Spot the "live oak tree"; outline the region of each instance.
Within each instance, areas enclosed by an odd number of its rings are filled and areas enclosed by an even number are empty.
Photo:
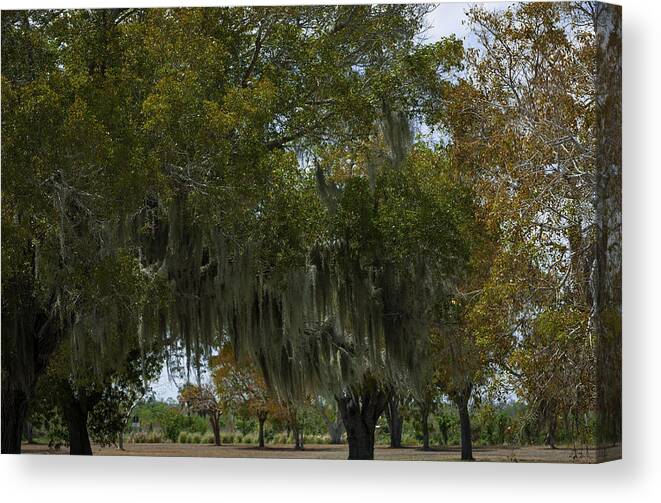
[[[91,442],[101,445],[116,445],[123,450],[123,434],[134,409],[149,393],[151,383],[158,377],[162,364],[162,352],[155,351],[144,355],[135,347],[129,351],[125,359],[99,373],[75,360],[70,340],[64,340],[60,345],[51,359],[48,367],[37,383],[34,403],[38,404],[37,411],[43,415],[54,409],[63,417],[68,436],[69,452],[73,455],[92,455]]]
[[[70,348],[68,344],[63,344],[54,355],[46,372],[41,378],[40,395],[52,406],[56,407],[63,418],[68,432],[69,454],[74,455],[92,455],[92,450],[88,425],[89,416],[91,411],[101,399],[102,389],[102,384],[89,374],[89,369],[82,368],[82,372],[72,371],[69,358]]]
[[[81,346],[101,344],[122,320],[147,342],[157,336],[183,339],[192,353],[200,353],[214,332],[208,324],[237,318],[218,304],[219,296],[231,306],[246,302],[241,290],[221,292],[220,270],[237,256],[249,261],[248,230],[258,212],[261,190],[270,184],[271,157],[295,144],[307,146],[359,135],[375,111],[372,93],[362,92],[381,83],[380,64],[410,50],[424,10],[416,6],[358,6],[317,8],[137,10],[121,9],[6,13],[3,17],[3,166],[3,270],[3,305],[3,425],[3,453],[20,451],[19,430],[34,384],[59,340],[74,333]],[[173,293],[167,306],[145,302],[149,284],[165,282]],[[112,300],[117,276],[136,284],[121,302]],[[193,309],[192,290],[208,289],[200,298],[201,309]],[[228,244],[243,243],[237,255],[228,253]],[[214,279],[215,293],[208,292]]]
[[[103,367],[104,361],[114,361],[106,352],[107,342],[118,333],[128,334],[137,333],[138,320],[135,305],[146,291],[137,264],[117,233],[125,210],[130,211],[133,191],[122,185],[127,177],[115,175],[124,171],[128,145],[123,121],[118,123],[112,105],[127,88],[107,82],[75,66],[69,59],[76,45],[64,45],[62,21],[77,15],[54,12],[6,12],[3,16],[3,137],[3,259],[2,452],[20,452],[20,425],[23,421],[27,402],[32,398],[37,379],[45,371],[51,356],[62,339],[70,338],[76,355],[84,360],[96,355],[96,367]],[[127,346],[113,346],[123,357]],[[131,106],[123,110],[130,116]]]
[[[309,383],[315,383],[315,374],[321,373],[312,369],[308,372],[300,372],[296,369],[287,368],[288,362],[301,360],[306,361],[306,356],[300,353],[301,349],[297,339],[306,338],[309,332],[305,326],[307,322],[306,311],[310,309],[313,325],[316,311],[316,317],[323,313],[329,314],[329,306],[322,306],[324,302],[322,295],[330,298],[329,294],[334,286],[320,276],[316,283],[306,283],[311,276],[329,271],[318,268],[322,264],[311,263],[316,268],[311,275],[307,266],[308,246],[301,247],[300,236],[305,237],[306,223],[292,209],[287,197],[276,196],[274,202],[278,225],[273,226],[273,220],[269,220],[269,213],[263,210],[250,218],[257,224],[253,227],[260,230],[261,234],[256,236],[254,248],[249,240],[231,261],[227,262],[228,255],[215,257],[217,263],[201,264],[201,269],[211,272],[217,268],[226,280],[221,283],[228,285],[228,297],[237,299],[228,315],[227,329],[239,354],[245,349],[253,353],[253,357],[261,368],[268,385],[278,388],[286,394],[292,394],[300,384],[303,379],[294,380],[296,375],[313,376]],[[363,118],[360,127],[352,120],[348,122],[344,116],[343,121],[334,131],[325,130],[323,142],[351,141],[359,145],[362,140],[373,131],[373,124],[376,119],[382,120],[385,113],[388,125],[400,119],[405,112],[388,110],[387,107],[409,105],[408,103],[402,103],[401,96],[389,96],[387,92],[389,87],[370,88],[371,84],[378,85],[380,74],[374,74],[371,65],[379,62],[392,61],[399,64],[390,75],[390,79],[398,79],[402,85],[398,90],[406,89],[405,85],[411,85],[406,81],[407,73],[401,74],[402,69],[410,68],[413,61],[406,60],[412,49],[411,43],[401,38],[402,45],[382,46],[373,56],[375,61],[365,60],[365,68],[356,70],[352,77],[362,86],[361,99],[366,100],[361,103],[351,102],[351,115],[354,120],[358,111],[368,111],[371,115]],[[448,65],[457,57],[456,45],[451,43],[435,47],[433,51],[426,50],[415,54],[416,58],[435,69],[442,63]],[[264,158],[263,168],[292,164],[292,158],[275,152],[270,152]],[[299,148],[310,148],[309,139],[320,140],[316,136],[319,131],[313,128],[296,138],[285,137],[290,141],[299,140]],[[285,247],[288,251],[288,255],[282,256],[282,246],[272,252],[272,247],[258,248],[260,242],[296,245],[292,247]],[[306,308],[311,303],[303,296],[311,288],[317,288],[320,293],[314,300],[316,304]],[[393,144],[403,138],[397,128],[388,130],[386,135]],[[378,9],[371,11],[367,19],[363,19],[363,37],[365,26],[371,26],[372,16],[379,13]],[[198,256],[204,260],[204,253],[193,249],[193,253],[186,249],[185,257]],[[397,164],[402,161],[401,144],[392,156]],[[186,233],[189,233],[194,224],[184,212]],[[192,334],[201,333],[210,334],[214,331],[199,326],[200,330],[192,330]],[[342,102],[330,100],[320,107],[335,107]],[[377,325],[377,330],[371,333],[365,333],[368,344],[370,338],[377,338],[379,329]],[[356,189],[368,178],[356,176],[355,183]],[[283,142],[275,142],[267,141],[267,145],[279,148],[284,146]],[[184,307],[186,300],[179,298],[177,309],[190,310]],[[325,120],[323,129],[334,124],[331,120]],[[255,98],[268,99],[268,95],[254,94]],[[266,92],[267,88],[255,88],[252,92]],[[294,191],[292,195],[305,196],[306,192]],[[173,260],[167,266],[172,269],[178,260]],[[384,53],[384,49],[392,51],[389,59]],[[363,345],[363,335],[357,334],[360,344]],[[354,100],[359,98],[349,92],[347,96]],[[412,17],[412,27],[420,18]],[[351,133],[345,136],[347,126],[351,127]],[[329,387],[327,382],[319,382],[321,386]],[[251,171],[251,180],[255,180],[255,172]],[[300,65],[309,65],[309,58]],[[291,233],[296,229],[304,235]],[[324,86],[318,92],[328,92]],[[265,105],[261,104],[259,110],[264,111]],[[314,360],[308,359],[308,363],[315,365]],[[335,113],[346,113],[343,108]],[[375,100],[378,106],[374,106],[370,100]],[[267,199],[265,208],[271,207]],[[433,82],[428,73],[424,76]],[[247,143],[242,143],[240,148],[245,148]],[[271,192],[266,190],[265,194],[270,197]],[[313,38],[310,42],[321,43]],[[355,361],[360,361],[362,357],[358,356]],[[286,172],[270,171],[276,174]],[[178,135],[180,131],[176,130],[173,134]],[[168,139],[166,147],[172,142]],[[282,225],[287,221],[291,225]],[[221,243],[224,236],[219,236]],[[268,241],[260,238],[269,237]],[[346,35],[342,28],[342,36]],[[327,146],[322,152],[329,150]],[[214,317],[214,309],[210,311]],[[302,40],[297,40],[299,46]],[[435,70],[431,75],[436,76]],[[241,117],[247,116],[242,112]],[[262,120],[256,116],[255,120]],[[310,207],[314,210],[314,203]],[[362,280],[358,277],[354,281]],[[298,270],[291,266],[296,265]],[[357,326],[350,328],[356,330]]]

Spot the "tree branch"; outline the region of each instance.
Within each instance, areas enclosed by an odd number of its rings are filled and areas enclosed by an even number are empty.
[[[263,41],[262,30],[262,24],[260,23],[257,33],[256,37],[255,46],[252,57],[250,63],[243,76],[241,82],[241,87],[243,88],[247,87],[248,81],[255,67],[259,57],[261,50]]]

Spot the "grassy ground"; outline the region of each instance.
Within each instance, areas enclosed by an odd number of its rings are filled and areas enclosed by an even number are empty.
[[[346,459],[348,455],[348,446],[344,445],[324,445],[314,444],[306,445],[303,451],[295,451],[291,445],[270,445],[262,450],[253,445],[225,445],[218,447],[213,445],[162,443],[158,444],[126,444],[124,452],[112,447],[93,446],[94,455],[109,456],[160,456],[193,457],[256,458],[319,459],[333,460]],[[595,463],[595,449],[575,449],[568,447],[553,449],[537,446],[514,448],[498,446],[496,447],[482,447],[474,449],[474,456],[477,461],[569,463]],[[426,451],[416,448],[391,449],[386,447],[377,447],[375,451],[375,460],[446,461],[457,461],[461,457],[458,446],[438,450]],[[27,454],[68,454],[68,448],[64,447],[58,450],[51,450],[45,445],[34,445],[23,444],[22,451]],[[608,452],[609,458],[615,459],[621,456],[621,447],[616,447]]]

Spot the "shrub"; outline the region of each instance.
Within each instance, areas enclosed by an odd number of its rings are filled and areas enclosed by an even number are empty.
[[[308,443],[315,444],[330,444],[330,435],[316,434],[314,435],[309,435],[306,440]]]
[[[142,432],[135,432],[128,437],[128,442],[135,443],[145,443],[146,439],[146,434]]]
[[[405,446],[414,446],[419,444],[419,441],[417,440],[415,435],[410,433],[403,433],[402,438],[402,445]]]
[[[264,433],[264,438],[266,443],[272,443],[275,436],[275,435],[272,429],[266,429]]]
[[[198,433],[193,433],[190,437],[190,442],[196,444],[200,444],[202,436]]]
[[[257,429],[257,421],[253,418],[248,418],[238,417],[236,420],[236,427],[242,435],[246,435],[253,432]]]
[[[179,434],[184,428],[185,418],[175,407],[169,407],[168,408],[161,410],[157,417],[159,423],[166,436],[170,441],[175,442],[177,441]]]
[[[198,433],[202,435],[206,434],[209,429],[209,424],[208,420],[202,417],[195,415],[185,416],[185,420],[184,422],[186,430],[192,433]]]
[[[179,433],[178,439],[178,443],[189,443],[190,441],[190,435],[188,432],[184,431],[183,431]]]

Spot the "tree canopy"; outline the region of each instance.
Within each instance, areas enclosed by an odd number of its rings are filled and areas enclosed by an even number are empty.
[[[20,450],[20,429],[39,376],[64,352],[72,371],[60,369],[64,384],[96,388],[105,383],[108,403],[119,400],[118,386],[144,392],[137,374],[152,368],[149,355],[182,352],[193,371],[211,362],[214,384],[182,389],[180,401],[210,419],[218,445],[220,416],[229,403],[240,401],[260,418],[260,442],[263,446],[263,417],[284,406],[297,425],[297,405],[336,400],[351,444],[350,457],[372,457],[376,424],[384,409],[408,394],[426,406],[441,392],[460,407],[463,444],[470,444],[469,404],[477,388],[519,397],[550,421],[618,408],[618,398],[599,382],[619,383],[618,354],[621,292],[620,229],[617,63],[618,23],[617,14],[596,4],[521,4],[496,12],[473,6],[467,14],[477,47],[467,48],[452,35],[429,44],[424,40],[429,4],[205,8],[2,11],[2,292],[3,452]],[[600,423],[601,443],[618,438],[619,422],[616,413]],[[425,127],[441,133],[430,139],[420,134]]]

